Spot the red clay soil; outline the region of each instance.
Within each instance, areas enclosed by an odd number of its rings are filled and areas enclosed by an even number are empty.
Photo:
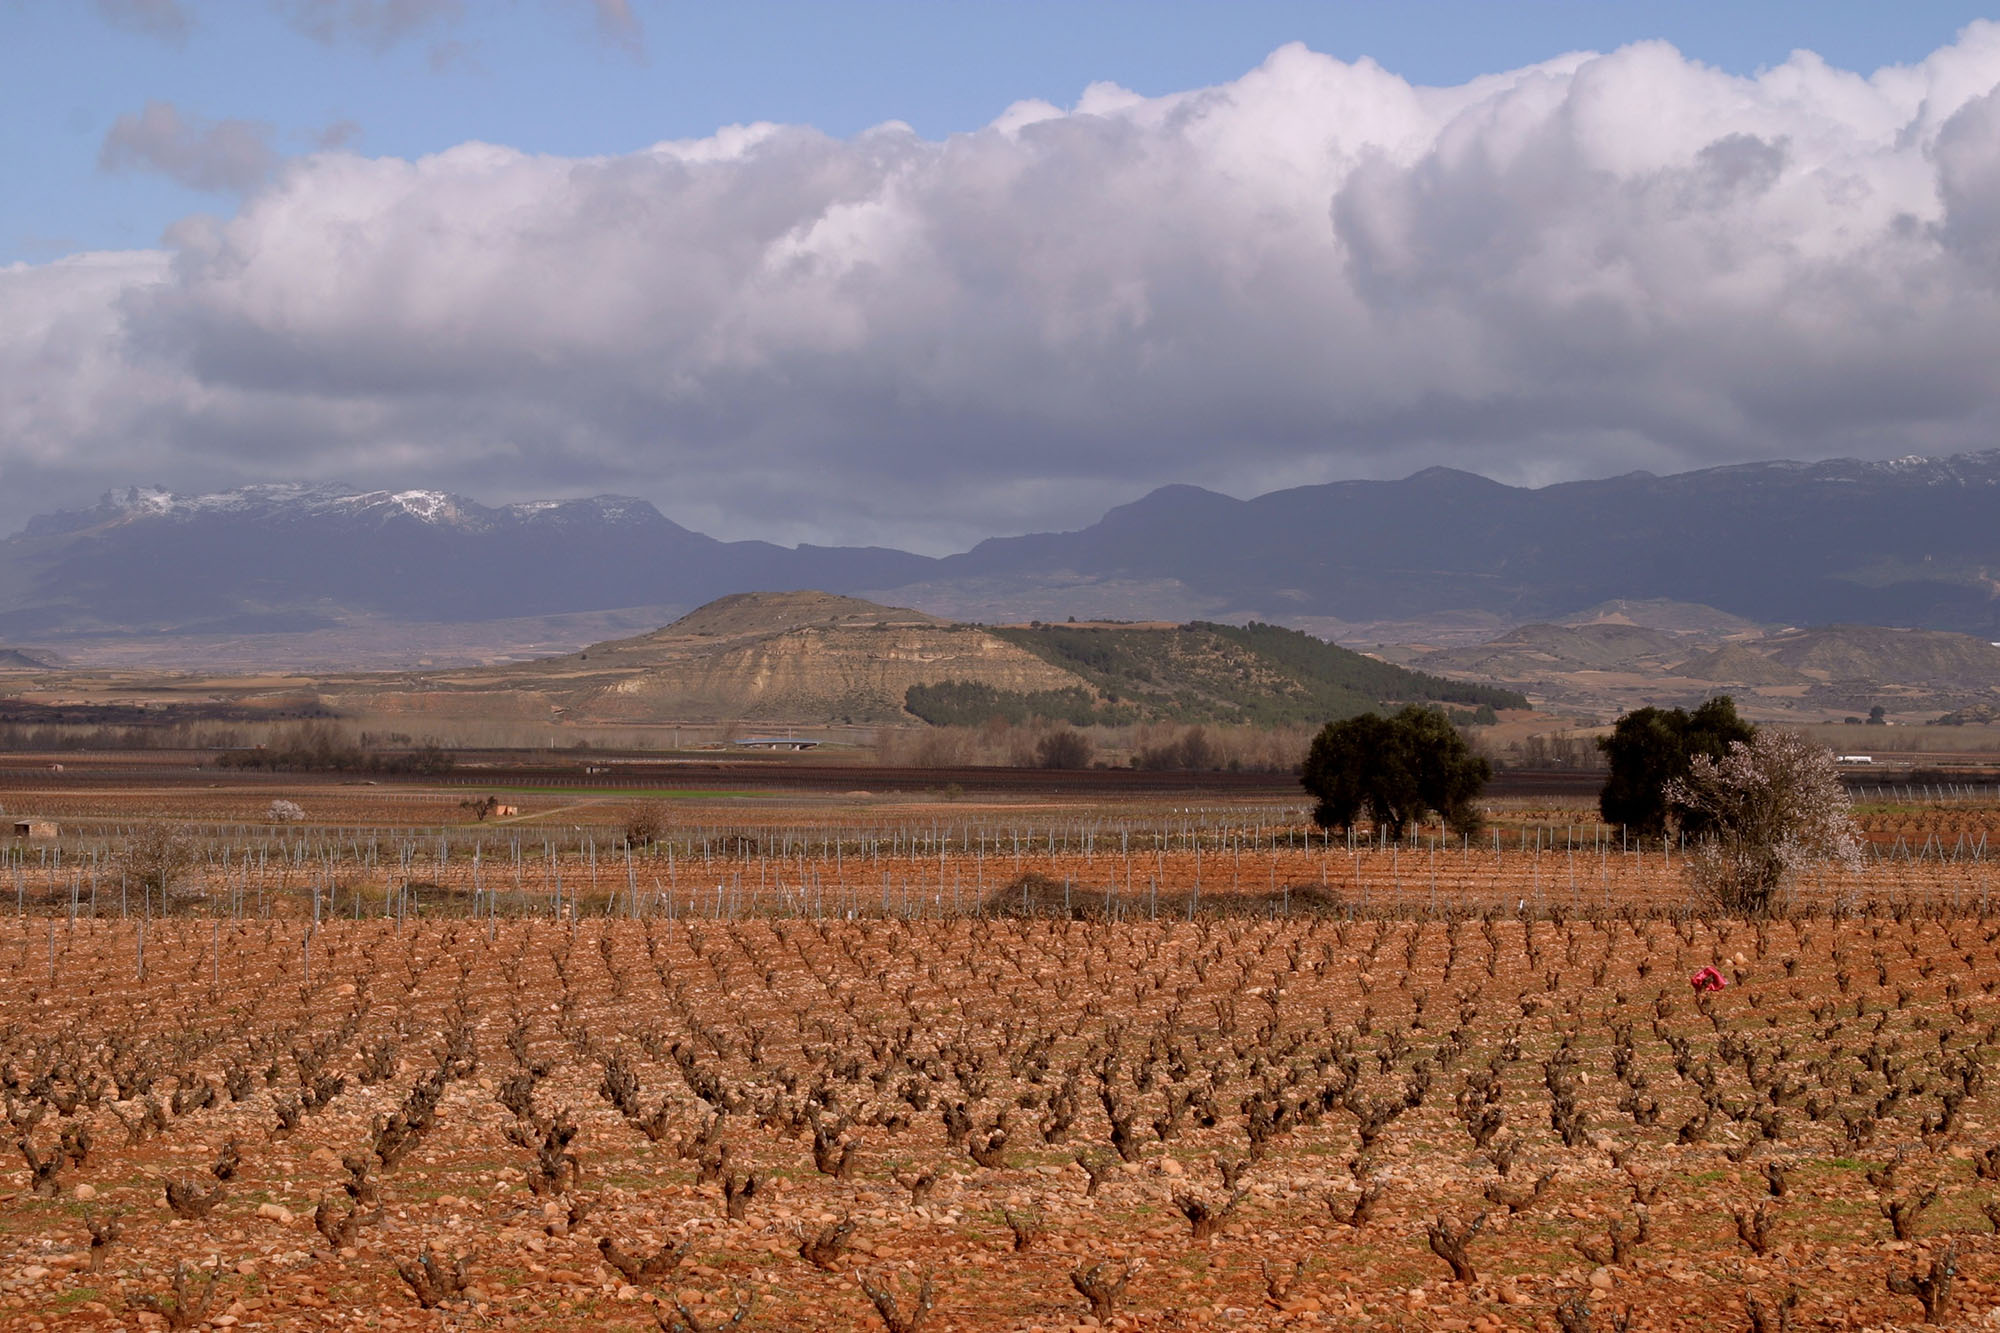
[[[1528,1329],[1917,1328],[1926,1316],[1981,1327],[1995,1306],[1996,1087],[1988,1072],[2000,1037],[2000,919],[1899,910],[1895,915],[1760,922],[1431,920],[512,922],[152,922],[114,923],[18,921],[0,932],[0,1052],[18,1165],[0,1198],[0,1325],[25,1329],[195,1326],[235,1328],[715,1329],[747,1303],[742,1329],[883,1329],[870,1286],[908,1328],[1067,1329],[1091,1319],[1090,1287],[1111,1327]],[[1688,977],[1712,965],[1729,985],[1700,994]],[[912,1322],[925,1278],[933,1308]]]

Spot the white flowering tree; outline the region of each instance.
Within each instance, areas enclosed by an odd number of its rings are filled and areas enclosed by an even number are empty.
[[[1709,827],[1692,848],[1686,865],[1695,890],[1711,907],[1733,914],[1755,915],[1773,910],[1799,871],[1824,864],[1858,865],[1861,845],[1851,814],[1850,802],[1830,752],[1796,732],[1764,726],[1748,742],[1734,741],[1720,759],[1697,756],[1688,776],[1668,784],[1667,801],[1702,813]]]
[[[297,822],[305,819],[305,812],[301,806],[294,802],[286,799],[275,799],[270,804],[267,811],[267,817],[274,822]]]

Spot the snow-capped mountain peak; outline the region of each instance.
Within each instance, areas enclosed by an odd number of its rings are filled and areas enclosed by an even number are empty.
[[[194,522],[222,517],[279,524],[335,520],[385,522],[407,521],[471,532],[486,532],[526,523],[566,525],[660,523],[665,521],[653,504],[635,497],[603,495],[582,499],[538,500],[489,508],[455,493],[432,489],[362,490],[338,483],[269,483],[248,485],[224,491],[184,494],[159,486],[135,486],[106,491],[94,507],[40,515],[29,521],[25,536],[53,536],[107,525],[147,521]]]

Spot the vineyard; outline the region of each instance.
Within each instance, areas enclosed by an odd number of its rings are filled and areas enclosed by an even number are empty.
[[[970,914],[1060,915],[1124,920],[1220,914],[1289,917],[1296,910],[1344,915],[1602,915],[1629,908],[1670,913],[1687,900],[1674,842],[1625,838],[1575,807],[1506,809],[1481,838],[1461,838],[1433,825],[1394,842],[1325,834],[1292,808],[985,813],[928,807],[883,824],[852,817],[804,823],[797,807],[733,808],[726,824],[667,819],[641,836],[630,831],[636,807],[611,800],[588,807],[600,824],[317,826],[172,823],[180,857],[167,884],[158,866],[136,867],[131,848],[158,820],[73,821],[63,842],[0,844],[0,910],[77,920],[189,914],[230,919],[374,917],[747,919],[757,917],[948,919]],[[1813,874],[1793,890],[1798,905],[1845,912],[1916,901],[1985,911],[1999,844],[2000,808],[1980,806],[1863,811],[1864,866]]]
[[[1676,845],[1632,843],[1573,805],[1512,805],[1475,841],[1421,829],[1397,844],[1323,835],[1275,800],[1223,806],[708,799],[674,804],[664,825],[628,838],[639,801],[527,795],[512,825],[389,791],[352,793],[345,824],[259,821],[238,795],[193,793],[170,825],[146,796],[72,804],[60,840],[7,848],[0,875],[0,1081],[15,1164],[0,1200],[0,1323],[7,1327],[944,1330],[1062,1328],[1809,1329],[1983,1324],[2000,1299],[2000,1093],[1985,1075],[2000,1040],[2000,909],[1987,906],[1989,804],[1905,804],[1864,810],[1872,854],[1858,872],[1807,880],[1782,918],[1744,923],[1687,914]]]

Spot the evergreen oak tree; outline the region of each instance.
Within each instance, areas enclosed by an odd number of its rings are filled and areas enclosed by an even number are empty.
[[[1369,713],[1326,725],[1315,738],[1300,773],[1301,786],[1317,800],[1313,819],[1322,828],[1351,828],[1364,812],[1377,828],[1394,837],[1432,810],[1445,817],[1455,832],[1475,833],[1481,821],[1474,802],[1491,776],[1491,765],[1469,747],[1441,710],[1414,704],[1391,716]]]
[[[1607,824],[1624,826],[1640,836],[1659,837],[1666,833],[1670,815],[1692,836],[1707,830],[1708,812],[1672,805],[1665,792],[1670,783],[1688,778],[1694,758],[1722,759],[1732,742],[1750,742],[1755,728],[1738,716],[1730,696],[1716,696],[1690,713],[1681,709],[1641,708],[1619,718],[1611,735],[1596,742],[1609,761],[1609,772],[1599,800],[1600,811]]]

